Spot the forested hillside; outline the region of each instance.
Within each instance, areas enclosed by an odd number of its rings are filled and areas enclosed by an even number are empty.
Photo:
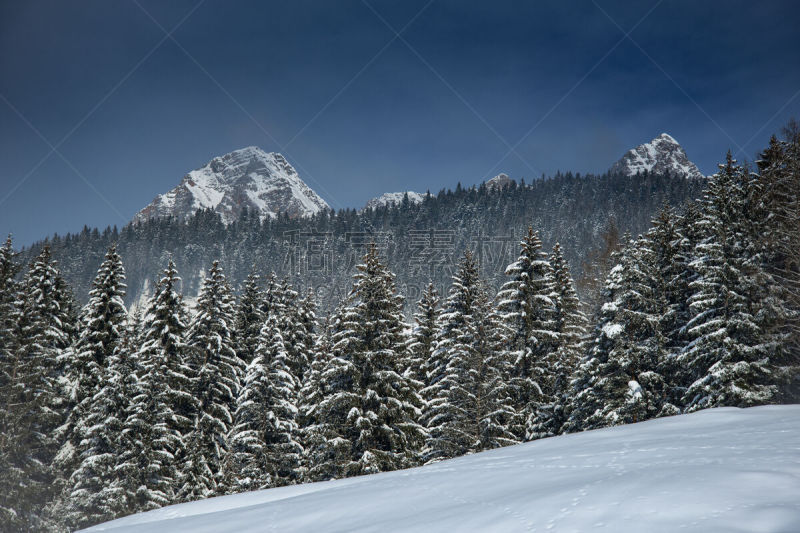
[[[445,292],[428,282],[418,297],[406,294],[388,258],[399,253],[412,266],[409,246],[383,247],[373,231],[365,236],[343,294],[330,312],[321,310],[314,289],[250,267],[237,299],[223,263],[213,259],[205,272],[193,310],[184,305],[178,266],[167,256],[152,295],[132,314],[125,302],[128,264],[137,269],[137,251],[124,259],[112,241],[93,277],[88,301],[80,310],[50,247],[44,246],[25,271],[9,239],[0,250],[0,468],[0,520],[10,531],[75,529],[129,514],[218,495],[396,470],[556,435],[688,413],[712,407],[791,403],[800,400],[800,129],[790,123],[783,140],[773,138],[754,168],[737,163],[729,153],[696,202],[677,208],[663,206],[640,236],[626,233],[618,243],[606,236],[610,269],[592,306],[582,305],[561,245],[546,246],[532,224],[510,244],[513,256],[491,283],[481,267],[481,249],[471,250],[466,236],[455,240],[465,251],[457,256]],[[617,184],[670,183],[667,178],[559,177],[529,187],[495,193],[482,188],[445,193],[415,209],[407,205],[360,214],[347,212],[308,221],[348,245],[347,223],[408,230],[412,220],[460,222],[469,229],[485,216],[490,231],[509,231],[509,214],[541,199],[544,206],[561,193],[531,197],[531,191],[561,183],[562,188]],[[254,234],[244,230],[259,226],[246,220],[227,228],[205,212],[183,226],[164,221],[126,228],[120,236],[153,229],[150,240],[140,237],[133,244],[145,247],[173,228],[177,235],[203,235],[207,253],[226,251],[210,243],[240,236],[236,250],[265,252],[281,244],[256,240],[261,233],[278,234],[298,223],[282,219]],[[567,227],[591,229],[577,220],[591,199],[576,192],[575,204],[550,207],[570,214],[568,225],[549,219],[551,240]],[[113,239],[110,234],[69,239],[71,246]],[[648,198],[640,186],[638,202],[652,206],[663,198]],[[625,209],[616,215],[633,219],[634,200]],[[414,309],[413,321],[404,317],[404,304]],[[691,182],[666,191],[685,190]]]
[[[365,210],[326,211],[309,218],[291,219],[284,215],[262,221],[245,213],[238,221],[225,226],[212,211],[200,211],[185,223],[167,217],[101,231],[87,228],[77,235],[54,236],[23,251],[21,261],[27,264],[48,244],[64,276],[74,288],[77,299],[85,303],[91,281],[108,247],[114,244],[126,263],[128,280],[127,305],[140,301],[143,295],[151,294],[160,272],[171,257],[182,276],[184,294],[192,300],[198,293],[203,274],[213,260],[219,260],[236,290],[252,270],[286,276],[294,286],[315,288],[322,311],[331,310],[348,291],[349,279],[369,243],[374,241],[398,277],[397,282],[410,307],[431,280],[441,293],[445,291],[465,249],[473,250],[482,276],[496,289],[503,281],[503,269],[516,255],[516,244],[532,225],[548,248],[558,241],[571,268],[581,278],[583,264],[593,251],[603,247],[603,234],[611,230],[614,240],[625,231],[637,234],[645,230],[658,209],[665,203],[678,207],[699,196],[706,180],[654,174],[584,176],[567,173],[529,183],[513,183],[507,188],[461,187],[429,195],[421,204],[407,202]]]

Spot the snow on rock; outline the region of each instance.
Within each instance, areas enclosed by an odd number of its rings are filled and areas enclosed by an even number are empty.
[[[704,177],[695,164],[690,161],[685,152],[675,139],[666,133],[663,133],[650,142],[641,145],[629,151],[609,169],[611,173],[632,176],[640,172],[648,171],[660,174],[670,174],[688,178],[700,178]]]
[[[408,195],[408,198],[411,203],[416,204],[423,202],[426,195],[412,191],[407,191],[403,192],[397,192],[385,193],[378,197],[370,199],[365,205],[364,209],[373,209],[379,207],[401,203],[405,195]]]
[[[515,181],[503,172],[487,181],[486,184],[487,188],[492,189],[501,189],[507,187]]]
[[[245,207],[258,213],[261,218],[275,216],[279,212],[287,212],[291,218],[309,216],[329,207],[326,202],[304,183],[295,170],[280,153],[267,153],[256,147],[247,147],[213,159],[205,166],[188,173],[177,187],[166,193],[156,197],[154,201],[136,214],[133,221],[139,221],[171,215],[183,220],[200,208],[211,208],[220,214],[225,223],[235,221]]]
[[[800,523],[800,405],[759,407],[747,409],[722,408],[624,426],[550,438],[442,462],[419,468],[328,482],[286,487],[172,506],[96,526],[92,531],[137,532],[250,532],[270,530],[300,532],[333,531],[464,531],[653,532],[796,532]]]

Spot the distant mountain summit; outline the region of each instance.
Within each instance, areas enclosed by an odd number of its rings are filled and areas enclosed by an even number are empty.
[[[507,187],[515,182],[506,173],[501,173],[485,182],[488,189],[499,189]]]
[[[292,218],[306,217],[328,208],[328,204],[307,185],[283,156],[278,153],[268,153],[257,147],[247,147],[212,159],[208,164],[185,175],[178,186],[166,193],[160,195],[135,215],[134,221],[144,221],[148,219],[169,216],[185,219],[201,208],[210,208],[220,214],[223,221],[229,223],[235,220],[246,207],[263,218],[276,216],[278,212],[286,212]]]
[[[643,144],[629,151],[609,169],[612,174],[634,175],[640,172],[647,171],[660,174],[670,174],[688,178],[703,178],[704,176],[693,162],[689,160],[685,152],[678,142],[667,133],[663,133],[648,143]]]
[[[371,209],[384,206],[397,204],[401,203],[405,195],[408,195],[409,201],[413,204],[421,203],[425,199],[425,194],[412,191],[407,191],[403,192],[397,192],[385,193],[378,197],[373,198],[368,201],[363,209]]]

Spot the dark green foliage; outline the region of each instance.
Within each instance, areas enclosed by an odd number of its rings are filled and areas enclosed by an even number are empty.
[[[229,441],[230,452],[226,462],[225,482],[228,492],[238,492],[280,486],[295,482],[299,478],[302,448],[298,441],[299,436],[298,415],[298,382],[289,365],[289,359],[277,317],[271,316],[263,327],[254,359],[247,368],[241,391],[237,399],[234,423]]]
[[[479,278],[476,263],[467,251],[453,282],[448,298],[441,315],[441,322],[433,350],[433,357],[439,363],[429,375],[430,385],[423,391],[428,400],[423,418],[427,425],[429,434],[424,455],[426,461],[435,461],[515,443],[517,440],[511,429],[511,422],[516,416],[506,378],[509,370],[501,351],[495,349],[494,336],[498,324],[489,304],[484,282]]]
[[[613,217],[619,224],[619,232],[629,231],[635,234],[645,231],[654,213],[664,202],[677,206],[700,195],[703,181],[648,174],[633,176],[606,175],[598,176],[559,173],[552,177],[501,188],[474,187],[445,190],[429,196],[420,204],[388,206],[364,211],[347,210],[322,212],[308,219],[250,217],[225,227],[214,212],[201,211],[184,223],[168,217],[103,231],[86,230],[47,241],[61,265],[63,274],[81,298],[85,298],[95,271],[109,245],[116,242],[121,253],[137,260],[128,265],[129,304],[137,300],[145,284],[157,279],[165,258],[169,253],[184,276],[184,294],[196,296],[203,281],[201,274],[214,259],[223,259],[230,283],[240,287],[254,268],[263,275],[272,271],[288,276],[295,287],[315,287],[321,311],[329,314],[345,295],[361,250],[352,237],[380,239],[383,232],[390,240],[385,256],[397,273],[398,287],[415,286],[421,290],[430,280],[442,291],[455,271],[457,258],[482,239],[488,239],[475,250],[483,257],[479,267],[490,288],[497,289],[505,280],[502,269],[514,259],[515,249],[500,243],[524,232],[530,224],[537,229],[545,246],[562,243],[564,255],[576,277],[582,277],[579,268],[589,251],[597,248],[599,235]],[[452,248],[423,249],[411,232],[452,231]],[[331,269],[312,267],[320,257],[308,252],[307,245],[327,232],[325,251],[331,262]],[[23,259],[30,262],[45,242],[26,250]],[[414,301],[409,301],[407,312],[410,317]],[[430,262],[419,260],[432,254]]]
[[[530,430],[536,424],[537,414],[554,397],[559,338],[556,321],[556,296],[552,269],[546,254],[541,250],[542,244],[538,235],[529,227],[527,234],[520,244],[521,250],[517,261],[507,266],[506,275],[510,278],[499,291],[497,297],[497,308],[502,321],[502,329],[498,332],[497,347],[506,353],[505,357],[511,364],[511,381],[514,406],[517,416],[513,429],[518,440],[528,440],[534,437]]]
[[[196,315],[187,334],[187,342],[190,352],[189,363],[194,383],[194,396],[197,402],[193,428],[186,442],[187,453],[183,461],[182,485],[178,491],[178,500],[185,501],[203,498],[216,493],[222,474],[222,464],[228,448],[227,437],[233,421],[233,406],[238,393],[243,369],[241,360],[236,356],[232,334],[235,317],[233,297],[219,263],[215,261],[209,271],[201,291]]]
[[[246,366],[253,359],[259,340],[260,330],[266,318],[264,311],[265,303],[265,296],[260,285],[260,277],[253,268],[244,283],[236,312],[235,333],[237,345],[237,353]]]
[[[123,491],[127,506],[126,513],[146,511],[166,505],[174,501],[179,478],[178,462],[185,454],[183,443],[192,427],[190,417],[195,403],[187,360],[188,351],[184,338],[186,327],[186,315],[177,286],[181,282],[171,260],[148,303],[141,327],[142,332],[136,355],[139,379],[122,430],[124,449],[118,460],[119,487]]]
[[[69,478],[63,504],[65,522],[71,527],[78,528],[114,518],[125,509],[124,496],[115,486],[118,479],[114,469],[123,449],[122,429],[130,399],[130,379],[133,365],[132,358],[124,343],[128,317],[123,300],[125,293],[125,273],[120,256],[112,245],[94,280],[89,302],[81,314],[81,334],[69,357],[67,370],[72,391],[73,409],[70,414],[68,439],[60,458],[66,467],[75,466]]]
[[[313,479],[359,475],[415,466],[425,433],[418,420],[422,402],[414,386],[402,373],[403,354],[405,343],[401,311],[402,299],[396,292],[394,276],[380,260],[376,247],[372,245],[357,269],[352,290],[339,316],[332,338],[332,353],[319,377],[323,397],[314,410],[311,426],[306,432],[306,440],[311,444],[308,454],[313,465],[308,474]]]
[[[440,310],[439,294],[433,283],[429,283],[417,306],[417,311],[414,316],[416,326],[412,332],[407,350],[407,359],[404,372],[408,378],[418,383],[420,388],[426,387],[431,384],[428,379],[428,372],[435,376],[439,371],[435,368],[435,362],[432,356],[436,334],[439,322]]]

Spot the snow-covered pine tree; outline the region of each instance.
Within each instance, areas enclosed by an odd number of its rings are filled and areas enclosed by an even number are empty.
[[[556,373],[559,338],[555,322],[556,311],[553,274],[547,255],[541,250],[542,244],[537,233],[529,226],[528,233],[520,244],[521,248],[518,260],[507,267],[505,274],[510,277],[497,294],[497,306],[502,326],[498,344],[506,350],[506,357],[512,364],[511,380],[513,395],[513,405],[517,415],[513,430],[518,440],[527,440],[537,437],[531,430],[540,424],[539,418],[550,416],[547,408],[555,394]]]
[[[429,434],[423,456],[424,461],[431,462],[498,447],[517,442],[509,426],[515,415],[506,379],[507,371],[504,358],[494,343],[494,330],[497,326],[488,299],[485,286],[478,273],[477,266],[468,250],[453,279],[449,295],[441,314],[439,329],[433,350],[433,358],[444,362],[441,376],[430,374],[431,383],[423,392],[431,400],[426,403],[423,418],[427,425]]]
[[[260,276],[255,272],[255,265],[244,283],[236,312],[235,333],[237,353],[245,366],[252,361],[259,341],[259,333],[266,319],[264,312],[264,294],[260,284]]]
[[[570,380],[580,365],[586,326],[586,318],[580,308],[581,304],[575,289],[574,283],[559,243],[555,243],[549,259],[552,271],[553,287],[553,300],[555,311],[553,317],[554,330],[557,335],[557,342],[552,356],[547,361],[552,364],[546,373],[552,377],[552,387],[546,403],[540,408],[528,429],[528,435],[533,439],[551,436],[558,434],[565,422]]]
[[[264,290],[262,305],[262,312],[264,319],[273,314],[277,316],[283,316],[284,312],[285,298],[282,292],[283,284],[279,281],[275,272],[271,272],[267,279],[266,286]]]
[[[75,313],[72,293],[58,270],[57,262],[52,259],[49,247],[45,246],[26,274],[23,285],[21,327],[22,337],[18,377],[25,385],[27,399],[18,398],[19,404],[24,404],[28,422],[24,424],[29,437],[23,439],[30,448],[31,467],[28,478],[39,485],[33,500],[38,507],[43,502],[51,502],[63,480],[54,464],[54,459],[60,445],[58,429],[65,423],[68,406],[63,367],[59,358],[72,342],[75,329]]]
[[[752,234],[747,226],[753,207],[748,200],[751,196],[752,177],[728,153],[726,162],[710,180],[702,202],[703,214],[698,223],[703,230],[704,237],[696,247],[692,266],[700,276],[689,285],[693,292],[689,302],[693,315],[687,327],[693,342],[680,354],[680,360],[688,372],[689,386],[683,399],[688,411],[717,406],[748,406],[773,402],[778,396],[779,371],[770,359],[775,354],[776,342],[767,333],[772,312],[768,298],[769,278],[763,268],[761,255],[752,241]]]
[[[614,303],[616,308],[615,323],[622,327],[616,343],[609,353],[607,361],[600,369],[600,379],[597,385],[604,403],[601,425],[613,425],[641,421],[657,416],[661,412],[666,393],[664,379],[658,371],[666,357],[666,340],[661,328],[661,321],[667,310],[667,304],[659,299],[659,292],[663,287],[655,258],[653,243],[647,238],[641,237],[628,242],[621,258],[621,287],[617,298]],[[668,414],[676,414],[673,407]]]
[[[118,461],[119,484],[131,513],[150,510],[172,503],[179,480],[178,461],[184,456],[183,439],[192,427],[190,417],[194,405],[184,337],[186,329],[186,315],[178,288],[180,280],[171,258],[148,304],[141,326],[141,340],[137,358],[141,370],[138,386],[138,394],[134,397],[122,430],[126,445]]]
[[[649,264],[647,285],[649,289],[650,299],[648,309],[653,325],[651,348],[656,351],[651,355],[651,363],[655,365],[643,378],[642,389],[660,396],[658,416],[676,415],[680,412],[679,392],[681,391],[677,355],[685,346],[683,330],[687,321],[688,299],[689,295],[688,284],[693,275],[688,263],[684,262],[683,249],[694,238],[691,228],[682,236],[681,220],[671,207],[664,206],[653,221],[650,229],[643,240],[644,258]]]
[[[234,304],[230,289],[218,261],[214,261],[203,283],[199,297],[197,312],[189,328],[187,335],[190,354],[190,362],[195,386],[194,393],[197,403],[193,429],[186,441],[186,453],[181,474],[181,485],[177,495],[178,501],[190,501],[216,494],[221,475],[222,462],[227,450],[227,436],[231,426],[242,373],[241,361],[236,354],[231,333],[235,318]]]
[[[438,292],[431,281],[426,288],[417,305],[417,309],[414,318],[416,324],[412,332],[407,350],[407,359],[404,370],[407,377],[419,383],[420,388],[428,387],[429,383],[427,375],[430,370],[432,374],[436,374],[433,363],[432,355],[440,314],[440,300]]]
[[[412,384],[402,374],[402,358],[405,342],[403,331],[402,298],[396,292],[394,276],[380,260],[376,246],[371,245],[354,275],[354,282],[333,338],[333,353],[320,378],[324,397],[314,412],[315,435],[323,436],[309,454],[317,464],[313,467],[319,475],[342,477],[405,468],[416,464],[418,452],[425,437],[425,429],[418,423],[422,401]]]
[[[12,237],[9,235],[0,250],[0,388],[5,387],[11,382],[18,350],[17,344],[20,339],[19,327],[20,321],[20,303],[19,284],[16,278],[21,269],[16,260],[16,254],[13,249]]]
[[[282,339],[288,355],[288,360],[291,371],[298,381],[301,381],[310,364],[307,351],[308,334],[305,329],[306,325],[302,323],[299,296],[289,282],[288,278],[283,278],[279,291],[280,301],[278,306],[274,306],[272,315],[276,317],[281,330]]]
[[[242,388],[237,399],[237,405],[229,441],[230,450],[225,465],[225,485],[228,491],[233,493],[285,485],[295,482],[298,478],[302,448],[299,442],[298,410],[297,405],[298,383],[289,365],[289,356],[283,341],[282,329],[277,318],[273,314],[261,330],[260,339],[253,361],[248,365]]]
[[[108,359],[117,350],[124,338],[128,315],[124,304],[125,286],[125,271],[116,247],[112,246],[107,252],[94,280],[89,295],[89,301],[83,309],[80,318],[80,334],[73,349],[66,354],[66,366],[71,386],[71,399],[75,406],[71,414],[71,418],[78,420],[92,397],[98,391],[103,382]]]
[[[659,362],[664,356],[664,339],[660,329],[661,316],[657,315],[654,284],[658,274],[654,273],[650,243],[644,238],[633,240],[629,236],[620,256],[620,261],[609,276],[606,293],[609,299],[602,307],[599,324],[595,331],[589,359],[582,366],[575,384],[583,388],[572,392],[576,397],[574,419],[567,422],[571,430],[582,430],[640,421],[658,416],[664,402],[665,388],[664,380],[658,372]]]
[[[304,453],[302,457],[301,474],[304,483],[333,478],[337,475],[336,466],[344,462],[344,454],[349,451],[342,446],[339,448],[342,452],[341,456],[333,458],[327,454],[331,452],[331,447],[325,446],[329,433],[329,426],[317,417],[317,408],[324,398],[322,375],[332,355],[333,337],[339,330],[337,326],[343,313],[340,305],[333,314],[325,319],[321,333],[317,338],[314,346],[311,366],[300,388],[298,421],[300,426],[300,434]]]
[[[290,352],[290,357],[295,361],[292,366],[299,383],[303,383],[314,360],[317,330],[316,301],[313,289],[309,288],[304,297],[295,305],[293,323],[293,344],[292,348],[294,353]]]
[[[758,241],[762,248],[764,268],[774,281],[775,303],[781,307],[781,315],[773,325],[772,332],[779,340],[773,362],[785,373],[780,397],[783,402],[796,402],[800,397],[800,252],[797,245],[800,240],[800,176],[800,125],[792,120],[784,130],[785,140],[778,140],[774,135],[757,162],[759,175],[754,190],[757,221],[754,228],[759,232]]]
[[[621,267],[618,263],[612,268],[607,277],[603,288],[601,300],[603,303],[594,322],[593,330],[590,334],[590,343],[586,354],[572,378],[569,385],[570,393],[567,405],[567,420],[560,431],[567,433],[582,431],[599,426],[596,415],[603,407],[596,390],[600,365],[607,361],[609,353],[621,331],[621,327],[615,323],[616,307],[614,303],[621,288]],[[618,259],[618,252],[613,255]]]
[[[27,447],[16,437],[22,426],[20,419],[22,414],[16,404],[16,399],[22,388],[19,383],[18,370],[21,311],[19,287],[16,277],[21,268],[17,262],[10,234],[0,250],[0,406],[0,469],[4,474],[0,479],[0,523],[7,524],[10,530],[24,531],[30,524],[31,511],[24,508],[32,505],[28,501],[25,465],[28,452]]]
[[[16,302],[4,297],[2,307],[17,324],[4,326],[17,348],[12,359],[4,360],[2,392],[6,404],[2,416],[2,436],[0,440],[0,460],[5,474],[0,485],[0,513],[7,528],[23,530],[46,529],[46,509],[60,488],[60,475],[53,463],[59,446],[57,430],[64,422],[66,408],[58,357],[71,341],[73,313],[71,296],[51,256],[49,247],[45,246],[26,273],[20,294],[13,279],[6,278],[15,270],[9,240],[0,255],[0,283],[17,297]]]
[[[695,249],[703,237],[703,231],[697,223],[701,216],[701,210],[697,202],[690,202],[684,208],[683,212],[677,216],[674,225],[674,254],[672,258],[673,263],[671,267],[662,262],[662,281],[665,285],[666,302],[670,307],[668,312],[662,317],[662,332],[666,338],[668,357],[660,362],[660,374],[664,377],[667,388],[663,415],[669,414],[670,405],[681,411],[683,407],[683,397],[688,386],[693,380],[687,382],[687,375],[678,356],[691,341],[687,326],[692,316],[689,301],[691,294],[690,283],[697,279],[698,274],[692,266],[695,256]],[[663,229],[655,230],[663,235],[655,237],[655,242],[659,242],[668,251],[669,245],[666,241],[670,233],[669,224],[666,220],[661,223]],[[669,252],[665,252],[662,258],[667,259]]]
[[[125,397],[128,392],[126,385],[131,371],[131,354],[124,349],[124,339],[128,316],[124,305],[125,285],[125,274],[120,256],[113,245],[106,254],[93,283],[89,301],[83,310],[81,320],[82,326],[81,333],[70,356],[68,368],[75,407],[71,410],[69,439],[62,449],[59,459],[67,465],[78,465],[69,478],[67,492],[59,507],[59,512],[69,527],[79,528],[114,518],[126,508],[120,491],[115,486],[116,475],[114,470],[121,451],[121,431],[130,399]]]

